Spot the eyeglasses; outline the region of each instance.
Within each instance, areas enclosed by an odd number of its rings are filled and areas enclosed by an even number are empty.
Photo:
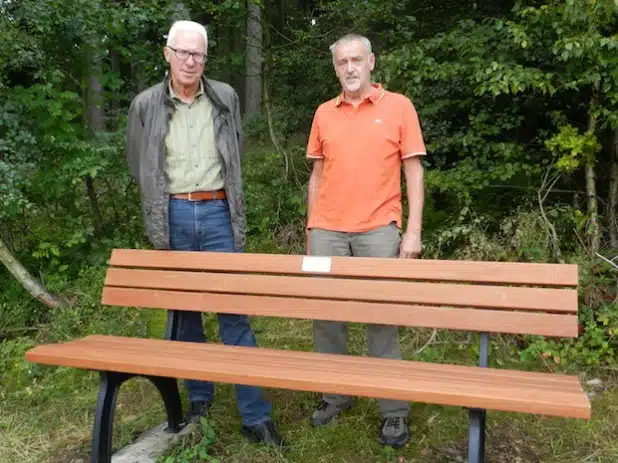
[[[194,61],[199,64],[206,62],[207,55],[203,53],[199,52],[192,52],[185,50],[181,49],[177,49],[167,45],[167,48],[171,49],[175,54],[178,59],[182,61],[186,61],[191,55]]]

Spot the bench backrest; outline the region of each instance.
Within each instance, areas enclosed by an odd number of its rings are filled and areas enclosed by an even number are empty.
[[[107,305],[342,321],[487,332],[542,335],[560,337],[578,337],[577,265],[433,260],[417,260],[341,257],[324,258],[293,255],[167,251],[116,249],[112,254],[101,301]]]

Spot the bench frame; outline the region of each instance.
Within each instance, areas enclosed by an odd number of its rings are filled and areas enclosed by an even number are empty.
[[[107,371],[100,371],[100,385],[95,412],[95,419],[92,436],[92,463],[106,463],[111,461],[112,453],[112,445],[113,425],[117,396],[121,385],[128,380],[139,375]],[[182,415],[182,405],[176,378],[152,376],[143,376],[151,381],[160,393],[165,405],[168,421],[166,432],[176,433],[183,429],[185,425]]]
[[[179,433],[186,425],[183,416],[182,404],[179,391],[178,380],[174,378],[148,375],[148,376],[129,373],[121,373],[113,371],[100,371],[100,385],[95,412],[95,418],[92,436],[92,450],[91,463],[106,463],[111,462],[112,452],[113,426],[117,396],[121,385],[128,380],[138,376],[148,379],[158,390],[164,403],[167,417],[167,426],[164,432],[173,433]],[[164,338],[168,340],[178,340],[178,311],[168,311]]]
[[[121,385],[126,381],[136,376],[141,376],[152,382],[159,392],[164,403],[167,416],[167,426],[166,431],[170,433],[179,433],[187,424],[183,421],[182,404],[179,392],[179,377],[169,377],[140,373],[124,373],[119,370],[111,371],[94,367],[90,369],[100,373],[100,385],[95,414],[95,420],[92,436],[92,463],[106,463],[111,462],[112,450],[112,434],[117,395]],[[135,298],[111,297],[110,293],[104,294],[103,303],[109,305],[135,305],[144,308],[148,307],[167,311],[167,317],[163,339],[170,341],[178,341],[179,315],[186,310],[196,310],[201,313],[205,312],[224,313],[237,313],[228,310],[240,310],[241,314],[250,315],[268,315],[287,318],[314,319],[320,312],[316,312],[306,306],[295,306],[293,311],[287,310],[288,305],[275,304],[278,308],[276,314],[270,308],[274,301],[266,302],[259,307],[253,307],[247,306],[249,300],[245,299],[242,305],[227,304],[225,294],[229,291],[231,297],[252,294],[256,296],[266,296],[271,293],[265,292],[254,283],[250,290],[244,285],[240,291],[230,288],[236,284],[245,284],[245,280],[230,276],[235,282],[231,283],[224,279],[215,284],[206,285],[202,288],[202,282],[197,287],[194,280],[184,291],[204,291],[208,293],[221,293],[215,302],[224,306],[212,311],[208,305],[197,308],[189,308],[194,302],[189,303],[185,302],[180,303],[169,299],[165,302],[160,302],[152,298],[139,301]],[[550,306],[548,313],[570,314],[571,319],[566,329],[565,325],[548,328],[554,324],[553,318],[546,317],[532,325],[521,325],[528,328],[515,328],[508,324],[519,323],[519,319],[509,318],[506,326],[496,324],[488,319],[482,322],[479,330],[475,330],[472,321],[468,323],[468,318],[460,319],[459,323],[464,320],[463,326],[459,328],[449,321],[427,318],[421,324],[407,319],[407,315],[391,321],[395,325],[404,322],[404,326],[430,327],[446,329],[453,329],[479,333],[479,341],[478,368],[488,368],[489,344],[489,333],[523,333],[527,332],[552,336],[565,336],[572,337],[577,336],[577,318],[576,293],[571,295],[569,300],[562,297],[554,298],[555,294],[550,295],[545,292],[544,303]],[[256,264],[256,254],[244,261],[245,256],[239,257],[209,253],[215,261],[204,267],[196,266],[195,259],[200,260],[195,254],[189,253],[180,260],[185,271],[196,270],[210,272],[219,270],[223,273],[229,273],[233,274],[256,273],[278,276],[286,276],[309,273],[323,273],[319,270],[306,270],[304,266],[305,262],[303,257],[303,269],[299,272],[296,267],[298,258],[303,256],[265,256],[266,266],[257,270],[245,270]],[[487,408],[472,408],[463,404],[459,405],[468,409],[468,463],[480,463],[485,461],[485,425]],[[488,317],[495,317],[496,311],[500,311],[500,302],[495,305],[487,298],[505,294],[512,299],[508,304],[502,303],[502,309],[511,307],[524,309],[524,314],[531,314],[530,310],[545,310],[541,308],[537,309],[536,300],[530,302],[530,298],[521,300],[518,292],[498,293],[494,292],[484,292],[486,298],[477,303],[479,307],[489,309]],[[528,275],[509,277],[513,279],[512,283],[526,286],[543,285],[553,287],[569,286],[572,290],[577,284],[577,274],[573,275],[573,269],[569,269],[568,278],[565,273],[547,274],[541,278],[544,282],[533,282],[538,276]],[[378,261],[366,260],[355,260],[353,266],[345,266],[334,270],[333,277],[338,277],[344,280],[348,277],[362,277],[367,274],[373,275],[373,264]],[[387,270],[379,270],[373,279],[394,278],[401,283],[420,280],[416,275],[399,275],[399,269],[403,263],[389,260]],[[280,293],[285,299],[289,299],[293,302],[296,297],[322,298],[321,293],[322,289],[315,290],[315,284],[307,286],[297,294],[296,280],[292,283],[288,282],[288,286]],[[461,281],[453,272],[454,266],[449,264],[448,275],[437,277],[435,268],[427,280],[470,282],[477,282],[477,275],[470,276],[470,272],[475,272],[480,268],[471,262],[465,269],[468,275],[462,275]],[[113,266],[138,268],[137,275],[141,267],[137,262],[142,258],[134,251],[118,250],[116,260],[112,259],[110,270]],[[106,278],[106,287],[125,288],[130,291],[133,286],[137,288],[151,288],[150,282],[145,282],[142,277],[142,283],[123,284],[122,278],[131,278],[125,273],[115,273],[112,277],[108,269],[108,274]],[[413,300],[405,300],[407,304],[420,304],[421,313],[420,318],[427,316],[427,312],[421,311],[427,308],[422,306],[425,300],[429,304],[437,304],[432,295],[428,293],[425,285],[425,293],[418,297],[415,293],[410,293],[406,286],[405,295],[414,294]],[[333,320],[354,320],[365,323],[380,323],[384,321],[374,321],[374,317],[365,312],[356,317],[348,305],[346,315],[340,315],[348,318],[327,318]],[[160,254],[154,255],[150,254],[152,259],[149,264],[143,267],[164,271],[171,268],[178,268],[164,261],[165,255]],[[482,276],[478,281],[487,284],[510,284],[504,281],[506,277],[489,273]],[[380,302],[397,304],[398,298],[403,297],[401,291],[394,297],[386,298]],[[151,286],[163,290],[176,288],[169,281],[161,286]],[[589,403],[587,403],[588,412],[571,415],[565,414],[559,416],[584,417],[589,417]],[[420,261],[414,266],[425,276],[424,269],[428,267]],[[446,302],[447,307],[461,297],[458,293],[449,298],[450,302]],[[364,301],[365,295],[355,295],[349,302]],[[344,297],[340,291],[334,298],[325,297],[326,300],[337,300]],[[522,269],[521,265],[539,265],[537,264],[511,264],[517,267],[509,267],[509,271],[517,268]],[[48,359],[41,362],[58,365],[57,360]],[[334,259],[333,263],[345,264],[343,260]],[[363,268],[357,268],[357,261],[361,264]],[[516,331],[522,329],[530,329],[534,331]],[[186,261],[191,254],[191,263]],[[382,286],[384,290],[393,286]],[[280,261],[283,265],[283,270],[279,266]],[[424,287],[421,284],[412,288]],[[70,355],[69,362],[65,365],[71,365]],[[250,379],[246,384],[253,384]],[[495,311],[490,307],[498,307]],[[89,368],[82,364],[81,368]],[[438,271],[442,274],[442,267]],[[434,263],[425,263],[430,266]],[[471,315],[462,315],[463,318]],[[448,402],[435,402],[446,404]],[[460,302],[466,303],[465,299]],[[230,268],[227,267],[229,261]]]

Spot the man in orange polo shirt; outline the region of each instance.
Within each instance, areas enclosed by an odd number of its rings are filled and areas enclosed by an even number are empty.
[[[314,161],[309,183],[307,236],[308,254],[319,256],[347,256],[415,258],[420,254],[422,213],[424,200],[422,166],[420,160],[426,153],[418,116],[412,102],[403,95],[387,91],[380,84],[371,84],[371,74],[376,63],[368,38],[349,33],[331,46],[334,68],[343,90],[338,97],[320,105],[315,114],[307,147],[307,156]],[[382,417],[381,440],[383,444],[395,447],[403,446],[409,439],[408,402],[380,399],[379,403]],[[346,352],[347,328],[344,322],[316,321],[312,327],[316,351],[341,355]],[[376,357],[401,359],[397,326],[368,325],[369,354]],[[353,405],[349,396],[323,394],[323,400],[312,415],[312,426],[322,426]],[[402,235],[401,175],[402,164],[406,179],[408,206],[408,223]]]

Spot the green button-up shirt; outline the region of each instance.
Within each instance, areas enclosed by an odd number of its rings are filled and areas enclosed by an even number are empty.
[[[225,187],[222,172],[222,161],[217,149],[212,117],[212,104],[204,91],[202,82],[193,102],[189,104],[182,101],[173,91],[170,80],[169,91],[175,106],[175,111],[169,123],[169,131],[165,141],[170,194],[217,190]]]

